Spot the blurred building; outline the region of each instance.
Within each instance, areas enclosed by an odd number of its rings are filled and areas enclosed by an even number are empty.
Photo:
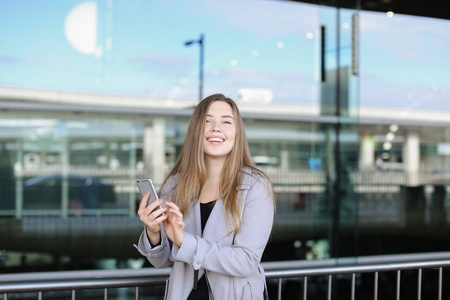
[[[383,79],[375,76],[379,57],[370,52],[371,30],[366,35],[360,26],[365,17],[383,21],[386,29],[393,25],[378,15],[364,15],[356,3],[345,3],[342,8],[286,1],[266,1],[273,6],[265,11],[269,16],[273,7],[314,11],[316,17],[289,25],[301,30],[310,26],[317,29],[301,35],[312,43],[294,50],[308,48],[294,59],[288,53],[278,56],[272,61],[262,60],[252,69],[233,70],[245,59],[232,59],[231,66],[211,67],[204,82],[206,95],[220,91],[236,99],[244,119],[253,161],[270,176],[275,188],[278,208],[272,238],[264,256],[265,260],[303,259],[448,250],[450,246],[447,237],[450,229],[448,194],[450,186],[450,109],[448,105],[450,86],[438,82],[421,95],[415,88],[425,79],[400,75],[404,81],[389,78],[379,85],[370,85]],[[33,84],[38,76],[28,78],[27,84],[13,84],[0,77],[0,264],[8,271],[17,271],[105,267],[105,259],[113,259],[116,267],[136,266],[140,255],[132,246],[143,227],[135,212],[139,197],[135,182],[137,178],[150,177],[159,186],[175,162],[183,144],[190,116],[197,102],[196,62],[190,66],[193,77],[176,75],[171,94],[154,95],[118,93],[108,78],[122,61],[115,58],[112,46],[115,34],[112,19],[116,6],[109,0],[104,8],[96,1],[104,29],[97,31],[104,38],[102,52],[91,44],[80,48],[90,56],[97,90],[68,84],[67,88],[46,88],[52,84]],[[182,59],[176,55],[167,54],[156,59],[159,66],[175,60],[176,70],[169,67],[154,70],[152,89],[158,90],[159,78],[177,73]],[[223,43],[206,34],[206,43],[211,45],[206,57],[238,57],[244,49],[229,53],[223,50]],[[450,75],[448,69],[426,60],[405,59],[418,69]],[[274,31],[263,38],[281,49],[294,42]],[[69,20],[86,10],[91,14],[97,9],[91,5],[73,8]],[[237,14],[252,4],[234,2],[226,8]],[[179,96],[179,81],[195,90]],[[264,57],[264,51],[246,49],[253,58]],[[131,85],[146,77],[140,73],[126,81]],[[386,63],[382,75],[390,76],[394,64]],[[257,30],[258,21],[248,20],[248,31]],[[78,74],[76,69],[67,69],[54,76]],[[139,63],[144,65],[153,60],[144,53]],[[419,17],[403,15],[404,21]],[[377,62],[362,60],[364,54]],[[450,26],[447,20],[439,20],[441,25]],[[263,69],[267,65],[274,65],[273,70]],[[293,64],[296,70],[283,70]],[[218,28],[227,27],[216,20]],[[275,19],[274,24],[287,29]],[[396,50],[395,45],[382,45]]]

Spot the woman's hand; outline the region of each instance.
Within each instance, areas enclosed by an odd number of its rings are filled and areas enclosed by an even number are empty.
[[[160,232],[161,228],[160,223],[167,219],[167,214],[163,214],[168,210],[168,207],[159,207],[163,201],[162,199],[155,201],[147,206],[149,196],[149,192],[147,192],[142,198],[139,206],[138,213],[141,221],[145,224],[147,235],[151,244],[152,245],[156,245],[160,242],[161,238]]]
[[[170,201],[166,201],[166,204],[168,208],[167,214],[166,212],[167,218],[162,222],[164,223],[165,231],[169,239],[174,243],[180,247],[184,239],[184,230],[185,224],[183,221],[183,216],[179,209],[177,205]]]

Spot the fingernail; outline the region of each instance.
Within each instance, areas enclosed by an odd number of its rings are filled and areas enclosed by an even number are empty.
[[[161,203],[163,202],[163,199],[160,199],[158,200],[160,204]]]

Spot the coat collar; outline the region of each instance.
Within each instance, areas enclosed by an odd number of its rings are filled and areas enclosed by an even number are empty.
[[[208,240],[215,242],[219,241],[228,234],[228,222],[225,207],[221,197],[219,198],[213,208],[204,229],[203,235],[202,235],[201,224],[201,218],[200,203],[197,199],[191,206],[188,213],[185,217],[185,230],[195,235],[201,236]],[[250,189],[252,173],[251,169],[245,168],[242,175],[241,183],[238,187],[238,193],[241,194],[245,190]],[[234,226],[233,224],[230,231],[234,231]]]
[[[210,240],[217,242],[218,241],[228,234],[228,222],[223,201],[220,197],[214,206],[213,210],[212,210],[204,229],[203,236],[205,239]],[[232,226],[232,230],[234,230],[234,226]]]
[[[185,230],[195,235],[201,236],[208,240],[215,242],[219,241],[221,239],[228,234],[228,228],[227,217],[226,217],[224,204],[221,198],[219,198],[213,208],[204,229],[203,235],[201,228],[201,219],[200,202],[196,201],[191,207],[188,214],[185,219]]]

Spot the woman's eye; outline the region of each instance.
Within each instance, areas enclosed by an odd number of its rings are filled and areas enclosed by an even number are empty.
[[[231,124],[231,122],[229,121],[224,121],[223,123],[227,124]]]
[[[211,121],[207,119],[206,122],[206,123],[210,123]]]

